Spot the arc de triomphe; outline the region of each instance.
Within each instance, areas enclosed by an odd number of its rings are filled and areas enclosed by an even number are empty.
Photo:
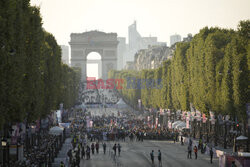
[[[117,69],[117,48],[118,42],[116,33],[108,33],[97,31],[88,31],[90,32],[78,33],[71,33],[71,39],[69,43],[71,48],[71,66],[74,67],[80,67],[82,72],[82,80],[84,81],[86,80],[86,76],[87,58],[88,54],[92,52],[96,52],[100,54],[101,56],[101,78],[103,79],[107,79],[108,77],[108,71],[112,69]]]

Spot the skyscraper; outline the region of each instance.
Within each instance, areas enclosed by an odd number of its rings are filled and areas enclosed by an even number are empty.
[[[124,62],[126,51],[126,38],[124,37],[118,37],[117,39],[119,42],[117,50],[118,56],[117,65],[117,69],[120,70],[122,69],[125,64],[125,60]]]
[[[181,36],[177,34],[170,36],[170,46],[171,46],[176,43],[181,41]]]
[[[62,51],[62,55],[61,59],[62,57],[62,62],[65,64],[70,65],[69,60],[69,46],[64,45],[60,45]]]
[[[152,36],[146,37],[142,37],[138,31],[137,30],[137,24],[135,20],[133,24],[131,24],[128,28],[128,44],[126,44],[126,38],[122,37],[118,37],[119,44],[118,45],[118,69],[123,69],[128,61],[130,65],[132,61],[133,63],[134,61],[134,57],[137,52],[142,49],[146,49],[149,47],[147,46],[152,46],[161,45],[166,46],[166,43],[164,42],[159,42],[157,41],[157,37],[150,37]]]

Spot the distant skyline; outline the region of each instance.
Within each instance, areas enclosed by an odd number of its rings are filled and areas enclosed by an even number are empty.
[[[169,47],[170,41],[170,36],[174,34],[180,34],[182,38],[187,36],[188,33],[197,34],[201,28],[206,26],[211,27],[217,26],[223,28],[229,28],[236,29],[240,20],[250,19],[250,0],[31,0],[31,5],[40,6],[43,20],[43,26],[45,30],[53,34],[60,45],[69,45],[70,37],[70,33],[80,33],[92,30],[97,30],[107,32],[116,32],[118,36],[127,38],[128,34],[128,26],[132,24],[136,19],[137,23],[137,31],[143,36],[156,36],[158,41],[167,42]]]

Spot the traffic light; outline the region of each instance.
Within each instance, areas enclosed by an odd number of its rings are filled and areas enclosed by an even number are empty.
[[[236,126],[237,134],[240,129],[239,128],[239,123],[237,123]]]

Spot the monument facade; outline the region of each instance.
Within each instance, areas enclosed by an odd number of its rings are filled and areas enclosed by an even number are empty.
[[[117,48],[118,42],[116,33],[108,33],[97,31],[88,31],[90,32],[78,33],[72,33],[70,37],[71,37],[71,39],[69,43],[71,48],[71,66],[74,67],[79,67],[81,68],[82,76],[82,80],[85,81],[87,76],[87,68],[86,70],[87,64],[87,58],[88,54],[92,52],[96,52],[100,54],[101,56],[101,71],[98,73],[102,73],[100,78],[104,79],[104,80],[108,78],[108,72],[113,69],[116,70],[117,68]]]

